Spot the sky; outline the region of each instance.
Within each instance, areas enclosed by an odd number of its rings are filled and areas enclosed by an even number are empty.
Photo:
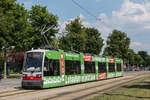
[[[121,31],[127,33],[127,35],[131,40],[130,48],[137,52],[142,50],[147,51],[150,55],[150,0],[73,0],[76,2],[82,7],[88,11],[89,13],[82,9],[71,0],[17,0],[17,2],[21,4],[24,3],[24,7],[29,10],[31,9],[32,5],[39,4],[43,6],[46,6],[49,12],[59,17],[60,31],[64,30],[65,26],[68,22],[70,20],[72,20],[78,16],[82,19],[82,24],[87,27],[92,27],[96,28],[100,31],[102,38],[106,41],[108,36],[112,31],[112,30],[116,29]]]

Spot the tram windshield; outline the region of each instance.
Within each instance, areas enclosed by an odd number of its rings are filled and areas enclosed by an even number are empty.
[[[42,70],[42,65],[43,57],[43,53],[41,52],[30,52],[26,54],[25,65],[24,63],[23,71],[26,72],[41,72]]]

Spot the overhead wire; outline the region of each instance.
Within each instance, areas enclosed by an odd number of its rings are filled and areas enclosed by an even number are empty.
[[[99,21],[105,25],[108,25],[103,21],[101,20],[103,19],[98,18],[94,15],[91,13],[89,12],[91,11],[89,11],[85,8],[80,5],[79,3],[74,0],[72,0],[73,3],[83,10],[88,14],[93,17],[98,21]],[[90,25],[93,27],[97,27],[97,28],[101,26],[101,25],[96,22],[93,26],[93,24]],[[111,27],[112,27],[112,26],[111,25]],[[103,49],[104,49],[104,48],[103,47]]]
[[[96,17],[96,16],[89,11],[85,8],[79,4],[79,3],[74,0],[71,1],[81,9],[87,13],[89,15],[98,21],[101,21],[101,19]],[[97,27],[98,29],[99,25],[98,26],[96,22],[96,24],[92,25],[94,24],[89,24],[93,27]]]
[[[97,20],[101,20],[99,19],[93,14],[85,8],[80,5],[79,3],[74,0],[71,1],[81,9],[83,10],[88,14],[93,17]]]

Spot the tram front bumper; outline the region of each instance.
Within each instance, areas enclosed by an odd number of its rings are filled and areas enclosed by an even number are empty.
[[[22,80],[22,88],[43,88],[43,80]]]

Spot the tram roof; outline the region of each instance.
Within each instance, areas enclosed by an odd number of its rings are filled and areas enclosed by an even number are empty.
[[[26,52],[43,52],[48,51],[50,50],[42,49],[33,49],[29,51]]]
[[[27,51],[27,54],[28,52],[46,52],[46,51],[52,51],[48,49],[32,49],[33,50]],[[105,59],[116,59],[116,60],[121,60],[120,58],[113,58],[113,57],[103,57],[103,56],[98,56],[98,55],[91,55],[91,56],[94,56],[99,58],[105,58]],[[78,54],[78,53],[75,52],[66,52],[66,53],[75,53]],[[52,50],[53,51],[53,50]],[[86,55],[86,54],[85,55]]]

